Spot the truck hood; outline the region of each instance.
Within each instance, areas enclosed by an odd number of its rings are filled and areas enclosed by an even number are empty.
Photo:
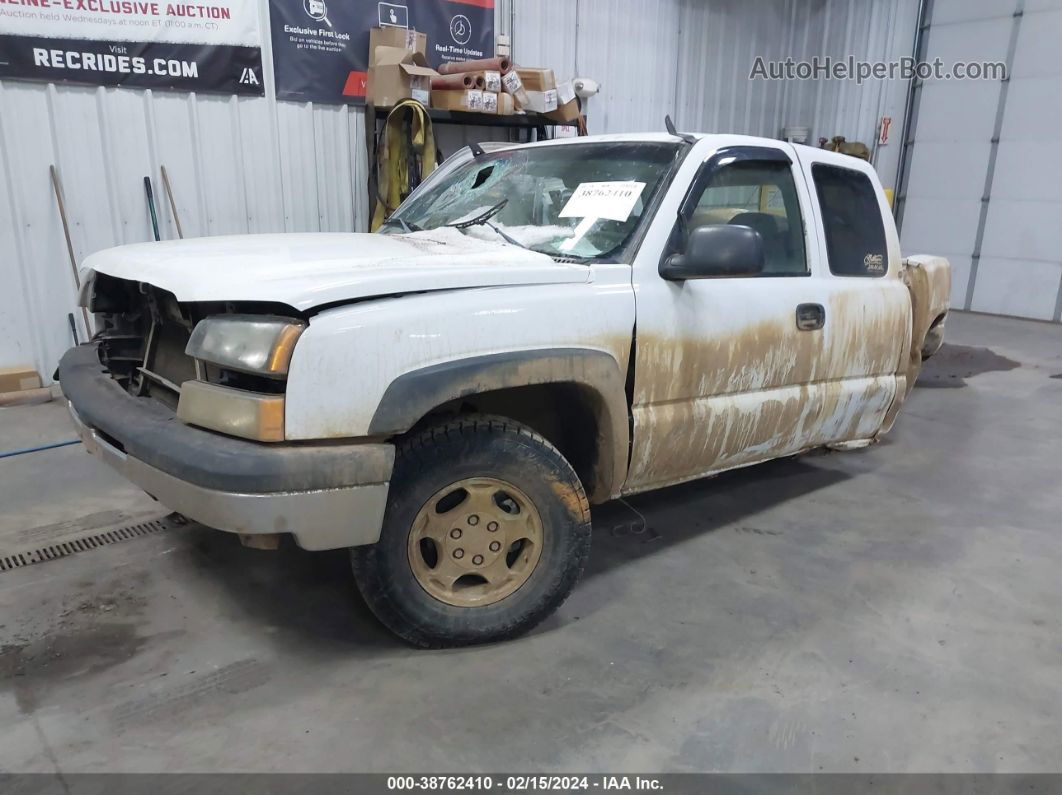
[[[83,282],[94,272],[146,283],[173,293],[179,301],[260,301],[281,303],[300,310],[376,296],[449,289],[587,282],[591,271],[586,266],[557,262],[548,256],[503,243],[477,239],[451,227],[402,235],[347,233],[276,234],[213,237],[128,245],[98,252],[84,259]]]

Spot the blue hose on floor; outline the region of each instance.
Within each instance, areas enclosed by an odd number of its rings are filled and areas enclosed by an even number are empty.
[[[68,446],[81,443],[81,440],[77,439],[23,449],[18,449],[4,452],[0,452],[0,459],[57,448]]]

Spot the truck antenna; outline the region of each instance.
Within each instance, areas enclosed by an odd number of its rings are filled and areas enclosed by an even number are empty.
[[[678,132],[673,121],[669,115],[665,115],[665,126],[668,133],[673,136],[680,138],[690,145],[695,144],[697,141],[696,137],[690,134]]]

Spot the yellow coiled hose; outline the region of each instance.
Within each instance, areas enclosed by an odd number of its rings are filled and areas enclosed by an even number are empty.
[[[376,231],[397,208],[413,187],[429,175],[436,167],[436,148],[431,119],[426,108],[418,101],[406,98],[394,106],[387,118],[381,143],[377,150],[377,169],[378,179],[376,205],[371,224],[371,231]]]

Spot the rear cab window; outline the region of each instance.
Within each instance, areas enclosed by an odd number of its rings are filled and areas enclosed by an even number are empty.
[[[886,236],[876,189],[870,178],[861,171],[820,163],[812,165],[812,174],[820,206],[827,247],[827,257],[831,273],[841,276],[872,277],[883,277],[889,268]]]

